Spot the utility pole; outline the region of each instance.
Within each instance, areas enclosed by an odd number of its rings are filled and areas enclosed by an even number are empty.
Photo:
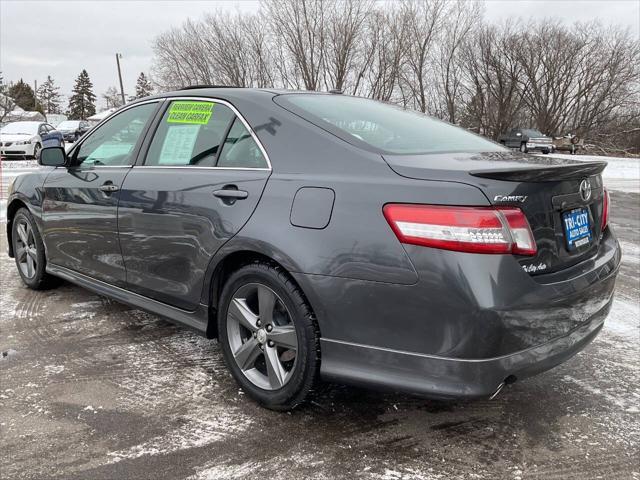
[[[125,102],[125,97],[123,87],[122,77],[121,72],[120,61],[119,61],[122,56],[120,53],[116,53],[116,58],[117,66],[119,81],[122,100],[122,104],[125,105],[126,101]]]

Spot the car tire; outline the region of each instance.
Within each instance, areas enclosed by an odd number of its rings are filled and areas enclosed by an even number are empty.
[[[527,150],[526,143],[524,142],[522,142],[520,146],[520,152],[524,153],[528,153],[528,148]]]
[[[46,273],[46,261],[45,250],[43,242],[35,221],[30,212],[26,208],[22,208],[17,211],[12,221],[11,231],[13,251],[17,269],[20,276],[24,284],[31,289],[36,290],[40,290],[48,288],[55,285],[57,279]],[[23,248],[26,244],[27,249]]]
[[[291,410],[306,400],[319,381],[320,354],[319,331],[315,317],[302,292],[282,268],[268,263],[256,262],[244,266],[232,273],[225,282],[220,298],[217,321],[219,342],[227,365],[234,378],[247,395],[266,408],[279,411]],[[287,347],[296,341],[295,352]],[[248,350],[254,353],[245,355]]]
[[[546,149],[542,149],[542,153],[546,155],[550,153],[550,150],[545,148]]]
[[[41,148],[42,148],[40,143],[36,143],[35,147],[34,145],[33,158],[36,160],[38,160]]]

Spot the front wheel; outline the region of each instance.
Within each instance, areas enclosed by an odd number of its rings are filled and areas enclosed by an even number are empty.
[[[320,359],[319,350],[319,334],[316,321],[302,293],[287,274],[280,267],[258,262],[244,266],[232,274],[226,282],[221,295],[218,322],[219,339],[226,363],[236,381],[249,396],[265,407],[275,410],[290,410],[305,400],[318,380]]]
[[[16,214],[12,222],[12,226],[11,230],[13,251],[18,272],[24,284],[30,288],[36,290],[47,288],[54,283],[54,278],[46,273],[46,260],[44,246],[36,224],[30,212],[25,208],[21,208]]]
[[[528,148],[527,150],[526,143],[524,142],[522,142],[520,147],[520,151],[523,153],[528,153]]]
[[[38,142],[34,147],[33,154],[33,158],[36,160],[38,160],[40,154],[41,146]]]

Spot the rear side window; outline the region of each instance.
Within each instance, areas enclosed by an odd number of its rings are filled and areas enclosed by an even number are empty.
[[[239,118],[236,118],[224,143],[218,162],[217,166],[222,167],[245,168],[267,168],[268,165],[260,149],[248,130]]]
[[[406,110],[396,106],[364,98],[339,95],[301,94],[292,94],[275,97],[277,103],[319,126],[356,145],[382,153],[395,154],[419,154],[453,152],[483,152],[504,151],[504,148],[466,130],[411,110]]]
[[[171,102],[164,115],[156,131],[146,158],[145,165],[158,166],[182,166],[211,167],[215,166],[219,152],[226,134],[235,116],[231,109],[223,104],[206,101],[180,101]]]

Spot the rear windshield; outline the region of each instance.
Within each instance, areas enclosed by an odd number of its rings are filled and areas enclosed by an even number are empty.
[[[481,152],[504,151],[503,147],[463,129],[414,111],[406,110],[396,106],[364,98],[340,95],[300,94],[290,94],[276,97],[277,103],[319,126],[356,145],[390,154],[414,154],[456,152]]]

